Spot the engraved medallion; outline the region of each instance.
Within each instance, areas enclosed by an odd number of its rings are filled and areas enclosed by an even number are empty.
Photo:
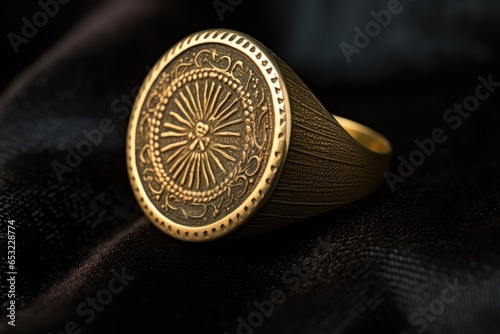
[[[190,36],[167,52],[158,62],[144,82],[133,109],[128,136],[128,159],[129,171],[136,196],[151,221],[164,232],[182,240],[202,241],[222,236],[249,220],[263,204],[281,170],[288,142],[289,132],[283,87],[274,64],[270,60],[267,54],[250,38],[227,31],[211,31]]]
[[[377,189],[390,162],[392,151],[391,143],[377,131],[351,120],[330,114],[299,77],[288,65],[257,41],[237,31],[216,29],[192,34],[173,46],[155,65],[146,78],[139,92],[130,117],[127,139],[127,167],[132,188],[141,208],[152,223],[163,232],[183,241],[206,241],[216,239],[231,233],[231,237],[244,238],[276,229],[366,197]]]

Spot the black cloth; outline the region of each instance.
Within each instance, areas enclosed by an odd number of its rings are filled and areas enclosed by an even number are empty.
[[[347,62],[340,43],[355,45],[356,26],[362,28],[391,2],[293,1],[206,1],[202,2],[137,0],[73,2],[59,5],[59,10],[15,55],[9,38],[4,38],[5,56],[0,115],[1,333],[230,333],[498,333],[500,329],[500,180],[499,123],[500,87],[495,87],[469,116],[447,120],[443,118],[454,104],[472,103],[482,79],[500,82],[498,59],[499,5],[488,1],[401,1],[402,9]],[[390,171],[396,175],[403,159],[418,163],[393,190],[386,182],[372,197],[265,235],[241,241],[188,244],[169,238],[146,220],[134,199],[127,177],[125,159],[125,135],[132,96],[155,61],[172,45],[193,31],[220,26],[240,30],[258,39],[291,65],[331,112],[364,123],[386,135],[394,145],[394,159]],[[10,286],[7,263],[8,226],[11,219],[15,228],[16,264],[15,286],[16,326],[7,325]],[[24,15],[31,21],[42,5],[10,3],[2,12],[6,32],[21,33]],[[435,128],[442,128],[447,139],[427,146],[427,156],[414,140],[428,143]],[[89,153],[80,159],[73,157],[71,170],[54,171],[77,148]],[[90,136],[96,144],[88,148],[79,144]]]

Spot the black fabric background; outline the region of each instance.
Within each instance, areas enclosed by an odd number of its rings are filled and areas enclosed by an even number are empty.
[[[253,303],[269,299],[273,289],[281,289],[287,298],[253,333],[496,333],[500,332],[500,216],[499,89],[454,132],[442,119],[444,111],[474,92],[479,74],[500,81],[498,61],[499,5],[490,1],[401,1],[405,9],[348,65],[338,46],[343,41],[353,44],[354,28],[371,20],[370,11],[385,8],[387,1],[244,1],[220,21],[211,1],[73,1],[60,7],[60,12],[15,55],[7,38],[3,36],[0,114],[1,333],[60,333],[71,320],[85,333],[237,333],[238,317],[246,318],[257,309]],[[291,65],[330,111],[376,128],[393,142],[395,153],[391,171],[397,172],[399,154],[407,157],[416,147],[413,140],[427,138],[436,126],[445,129],[449,138],[393,193],[386,184],[367,199],[266,235],[243,241],[189,244],[169,238],[146,221],[130,190],[125,164],[125,132],[128,121],[113,111],[112,103],[141,83],[151,65],[172,45],[191,32],[214,27],[238,29],[258,39]],[[81,131],[97,128],[102,118],[110,118],[115,128],[89,156],[60,182],[51,167],[54,161],[64,162],[67,147],[75,147],[84,137]],[[77,306],[106,287],[113,276],[112,270],[136,276],[89,324],[76,312]],[[8,220],[16,220],[17,281],[16,286],[16,328],[7,325],[6,236]],[[41,7],[35,2],[2,3],[2,33],[20,32],[22,16],[30,17]],[[466,288],[433,319],[413,326],[408,318],[425,309],[454,281]]]

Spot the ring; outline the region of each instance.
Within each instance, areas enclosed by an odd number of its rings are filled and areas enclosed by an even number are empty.
[[[167,234],[184,241],[209,241],[225,236],[246,237],[266,232],[358,200],[372,193],[379,185],[390,161],[391,145],[381,134],[361,124],[330,114],[289,66],[256,40],[242,33],[231,30],[215,29],[191,34],[171,48],[159,59],[145,79],[135,101],[130,118],[127,137],[127,168],[134,193],[144,213],[155,226]]]

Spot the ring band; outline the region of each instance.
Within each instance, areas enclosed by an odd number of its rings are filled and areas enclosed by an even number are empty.
[[[292,69],[265,47],[251,37],[236,31],[218,29],[199,32],[187,37],[168,50],[148,74],[137,96],[131,115],[127,137],[127,165],[132,188],[141,208],[153,224],[165,233],[183,241],[208,241],[224,236],[245,237],[266,232],[358,200],[372,193],[379,185],[390,161],[391,145],[385,137],[368,127],[344,118],[332,116],[323,106]]]

